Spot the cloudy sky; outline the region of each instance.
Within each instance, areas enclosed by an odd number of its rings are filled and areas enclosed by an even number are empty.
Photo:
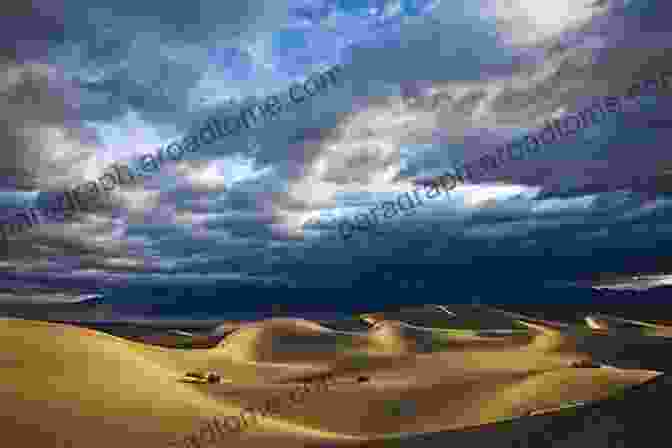
[[[337,222],[414,188],[414,181],[446,172],[456,163],[474,160],[501,144],[544,127],[545,122],[609,96],[623,96],[632,83],[671,70],[668,2],[649,0],[275,0],[162,2],[119,0],[33,0],[32,8],[24,2],[0,17],[0,91],[2,155],[0,206],[4,215],[34,204],[40,195],[96,179],[113,162],[123,163],[187,135],[207,119],[288,91],[289,86],[338,63],[342,68],[340,84],[284,111],[277,119],[206,147],[178,162],[165,163],[160,171],[137,185],[117,188],[99,209],[70,220],[43,224],[11,239],[0,261],[0,302],[73,301],[92,293],[104,294],[106,301],[179,312],[254,309],[262,304],[296,304],[347,308],[353,304],[374,308],[387,303],[440,303],[519,299],[542,300],[534,288],[561,288],[617,278],[618,287],[664,284],[672,269],[664,259],[672,236],[669,166],[669,94],[645,95],[629,103],[625,111],[522,160],[510,162],[491,180],[461,186],[416,208],[414,213],[383,220],[374,232],[357,232],[345,242],[339,235]]]

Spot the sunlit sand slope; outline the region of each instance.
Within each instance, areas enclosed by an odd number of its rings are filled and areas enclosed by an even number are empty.
[[[530,335],[523,340],[519,337],[481,338],[462,332],[446,332],[452,344],[441,347],[442,352],[410,355],[427,333],[437,332],[411,327],[398,322],[380,321],[369,333],[373,342],[363,358],[343,358],[336,369],[345,372],[347,363],[359,368],[358,373],[372,375],[369,382],[336,386],[319,401],[330,406],[315,405],[291,416],[309,425],[324,428],[334,432],[372,436],[452,429],[525,416],[534,411],[551,410],[573,400],[600,400],[625,387],[647,381],[660,373],[651,371],[602,368],[569,368],[572,362],[591,359],[587,354],[571,352],[573,337],[562,334],[551,326],[530,324]],[[388,348],[385,358],[370,347],[382,347]],[[380,368],[384,359],[388,361],[388,368]],[[488,339],[500,339],[494,347]]]
[[[306,320],[285,318],[267,320],[262,322],[241,327],[219,344],[218,348],[230,358],[239,361],[277,362],[281,363],[288,362],[297,362],[332,361],[345,349],[353,348],[367,345],[367,339],[365,335],[352,334],[337,332]]]
[[[65,325],[10,319],[0,319],[0,339],[3,349],[0,359],[0,399],[3,405],[0,411],[0,425],[6,440],[16,441],[17,446],[54,447],[137,447],[167,446],[168,442],[196,430],[202,420],[217,415],[237,415],[242,407],[230,400],[218,399],[196,387],[176,381],[184,372],[196,368],[224,368],[233,365],[214,350],[185,351],[146,346],[102,333]],[[267,427],[291,436],[283,438],[295,443],[286,446],[296,446],[296,434],[317,435],[321,432],[269,420]],[[235,373],[241,377],[250,372],[250,367],[241,367]]]
[[[63,325],[0,318],[0,339],[3,348],[0,390],[3,405],[0,411],[0,424],[8,440],[21,440],[21,446],[63,446],[63,439],[76,439],[79,443],[72,446],[106,446],[106,441],[100,437],[105,434],[116,439],[115,444],[133,446],[140,441],[157,440],[157,434],[166,433],[169,427],[176,431],[188,431],[193,425],[194,417],[201,416],[206,417],[227,408],[189,387],[175,381],[175,372],[143,356],[143,347],[112,336]]]
[[[251,446],[298,447],[321,441],[338,444],[386,435],[454,429],[523,416],[559,406],[570,400],[599,400],[624,387],[640,383],[659,374],[653,371],[569,367],[573,361],[590,360],[590,355],[576,352],[573,338],[553,325],[520,320],[508,326],[529,329],[516,335],[480,336],[477,328],[433,329],[385,319],[365,333],[338,332],[302,319],[275,319],[244,325],[211,349],[182,350],[146,345],[95,331],[64,325],[0,318],[0,372],[1,426],[7,440],[21,441],[20,446],[70,447],[163,447],[176,438],[197,431],[203,418],[237,414],[244,406],[260,407],[270,396],[286,396],[295,386],[291,383],[332,372],[335,379],[327,391],[307,395],[304,402],[279,410],[277,415],[242,435],[234,435],[221,446]],[[185,384],[176,380],[191,370],[216,371],[224,380],[223,384]]]
[[[659,322],[653,323],[644,322],[636,320],[632,320],[598,314],[585,316],[585,322],[590,328],[596,330],[603,330],[608,332],[623,331],[638,332],[643,335],[651,336],[672,337],[672,326],[664,324]]]

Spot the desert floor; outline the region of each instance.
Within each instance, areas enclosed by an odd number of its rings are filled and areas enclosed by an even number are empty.
[[[632,361],[623,367],[619,361],[627,347],[640,344],[630,351],[635,361],[638,353],[653,360],[669,356],[668,329],[658,321],[655,332],[635,334],[620,321],[602,318],[598,329],[580,322],[562,323],[549,317],[464,305],[446,305],[444,309],[430,308],[360,316],[361,322],[323,323],[286,318],[247,323],[223,323],[227,331],[195,334],[158,331],[144,335],[115,326],[115,334],[74,325],[9,318],[0,318],[0,401],[0,423],[4,438],[24,447],[161,447],[199,430],[205,420],[217,416],[238,415],[243,407],[261,407],[270,396],[286,396],[302,381],[330,372],[334,380],[327,390],[308,393],[302,403],[279,409],[276,415],[241,433],[230,433],[216,446],[273,447],[380,446],[444,446],[459,437],[462,444],[493,433],[493,442],[513,441],[514,427],[536,428],[543,422],[579,415],[614,402],[625,403],[640,389],[660,381],[662,371]],[[222,384],[191,384],[178,381],[187,371],[215,371],[224,378]],[[577,361],[610,364],[606,367],[571,367]],[[364,375],[369,381],[356,381]]]

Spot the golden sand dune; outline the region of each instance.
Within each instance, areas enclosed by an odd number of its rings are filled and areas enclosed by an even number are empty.
[[[154,334],[137,336],[129,336],[128,339],[147,344],[160,346],[168,348],[181,348],[185,349],[206,348],[211,348],[216,346],[221,340],[223,336],[199,335],[181,335],[174,333],[155,332]]]
[[[153,440],[167,443],[171,427],[176,431],[187,431],[193,426],[195,417],[204,417],[227,410],[226,404],[217,402],[193,389],[175,381],[176,372],[143,356],[143,347],[119,338],[70,326],[12,319],[0,319],[0,337],[5,357],[12,356],[23,361],[19,368],[2,368],[0,424],[10,440],[21,441],[20,446],[64,446],[65,440],[78,441],[73,446],[106,446],[101,434],[116,438],[115,444],[133,446],[137,443]]]
[[[411,325],[398,321],[380,320],[368,331],[369,347],[387,352],[402,353],[425,353],[446,350],[472,350],[490,348],[519,346],[528,344],[532,337],[526,333],[522,333],[497,337],[488,337],[480,336],[477,330],[455,329],[439,329],[425,328]]]
[[[2,369],[0,424],[9,440],[21,441],[21,446],[80,447],[93,445],[99,447],[126,446],[168,446],[169,442],[198,428],[201,422],[214,416],[238,415],[243,407],[237,400],[222,399],[204,388],[179,382],[184,373],[191,370],[209,369],[227,373],[231,377],[264,384],[264,375],[280,375],[280,371],[232,363],[218,349],[185,351],[145,345],[95,331],[67,325],[12,319],[0,319],[0,340],[5,350],[0,361]],[[298,435],[304,438],[319,437],[344,438],[338,435],[272,418],[264,420],[258,429],[267,432],[242,436],[254,446],[272,440],[280,446],[295,446]],[[269,429],[277,433],[268,435]]]
[[[528,322],[529,334],[482,337],[473,329],[431,329],[383,319],[366,333],[338,332],[302,319],[273,319],[242,326],[213,348],[188,350],[151,346],[75,326],[0,318],[0,374],[1,424],[6,439],[20,441],[19,446],[80,447],[168,447],[168,442],[197,431],[204,418],[238,414],[244,406],[258,407],[271,396],[288,394],[294,386],[289,383],[331,371],[335,379],[329,390],[307,396],[301,404],[278,411],[277,417],[261,419],[261,425],[223,442],[221,446],[250,446],[299,447],[318,440],[337,443],[408,432],[439,431],[524,416],[536,410],[556,407],[569,400],[594,400],[604,398],[615,389],[638,384],[659,374],[652,371],[567,367],[573,362],[591,358],[574,350],[573,337],[551,326]],[[224,384],[186,384],[178,381],[187,371],[215,371],[225,379]],[[357,382],[356,377],[365,377],[369,381]]]
[[[652,323],[635,320],[632,320],[616,317],[599,314],[585,316],[585,320],[587,324],[591,329],[604,331],[608,332],[628,330],[639,331],[642,335],[666,337],[672,337],[672,326],[660,322]]]
[[[342,332],[337,332],[310,321],[302,319],[276,318],[241,327],[219,344],[218,349],[232,359],[239,361],[274,362],[278,363],[307,361],[308,362],[334,360],[337,354],[348,348],[366,345],[366,337]]]
[[[404,325],[401,322],[380,320],[376,322],[370,330],[368,335],[370,343],[374,346],[386,351],[401,353],[407,353],[412,351],[416,351],[418,344],[418,336],[421,336],[418,331]]]
[[[548,353],[576,353],[576,339],[570,335],[559,330],[554,326],[541,323],[535,323],[525,320],[518,321],[532,330],[534,336],[529,346],[529,348]]]
[[[385,320],[394,321],[400,320],[422,326],[439,328],[462,329],[500,329],[515,328],[512,319],[500,312],[475,305],[467,304],[451,305],[449,309],[441,305],[436,305],[432,307],[426,307],[420,310],[412,309],[390,312],[372,313],[361,315],[360,318],[372,325]]]

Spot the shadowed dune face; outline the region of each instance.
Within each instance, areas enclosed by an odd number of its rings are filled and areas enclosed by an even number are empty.
[[[449,350],[473,350],[503,347],[523,346],[529,343],[531,336],[525,333],[490,337],[479,336],[477,331],[466,329],[437,329],[416,327],[399,321],[380,320],[368,332],[369,343],[372,349],[395,353],[428,353]]]
[[[172,334],[161,333],[154,331],[154,334],[131,337],[127,338],[145,344],[155,345],[168,348],[189,349],[203,349],[212,348],[218,345],[222,338],[221,336],[199,335],[183,336]]]
[[[218,346],[218,350],[235,360],[244,361],[267,362],[278,362],[325,361],[332,360],[341,352],[348,349],[366,346],[367,341],[365,335],[347,334],[331,330],[312,322],[301,319],[281,318],[283,319],[272,319],[243,327],[227,337]]]
[[[9,440],[22,440],[22,446],[62,446],[70,439],[72,447],[167,446],[169,441],[196,432],[205,418],[239,414],[244,407],[260,407],[268,398],[288,395],[298,383],[330,373],[333,379],[326,390],[306,395],[302,402],[279,407],[272,417],[262,418],[256,427],[225,441],[221,445],[295,447],[319,441],[337,444],[404,432],[431,432],[483,424],[555,408],[570,400],[599,400],[624,387],[638,384],[660,374],[652,371],[609,368],[570,368],[571,363],[592,360],[588,354],[576,351],[575,337],[551,323],[510,318],[504,329],[519,329],[514,335],[492,331],[484,337],[474,325],[477,312],[469,308],[469,315],[455,328],[427,328],[396,320],[378,320],[368,331],[360,333],[339,332],[303,319],[274,319],[243,325],[211,349],[176,349],[147,345],[85,328],[12,319],[0,319],[0,343],[6,348],[0,356],[0,397],[3,401],[0,424]],[[190,371],[212,371],[223,377],[223,384],[187,384],[177,381]],[[488,313],[489,324],[502,323],[502,316]]]
[[[468,304],[453,304],[448,310],[444,307],[434,307],[430,309],[389,312],[371,313],[359,316],[373,326],[376,322],[389,321],[401,321],[423,327],[430,327],[438,329],[478,329],[482,330],[503,329],[516,329],[520,328],[512,319],[500,313]]]
[[[561,353],[576,354],[577,350],[575,337],[568,334],[564,333],[553,326],[521,320],[520,323],[528,327],[534,336],[528,348],[543,352],[550,353]]]

